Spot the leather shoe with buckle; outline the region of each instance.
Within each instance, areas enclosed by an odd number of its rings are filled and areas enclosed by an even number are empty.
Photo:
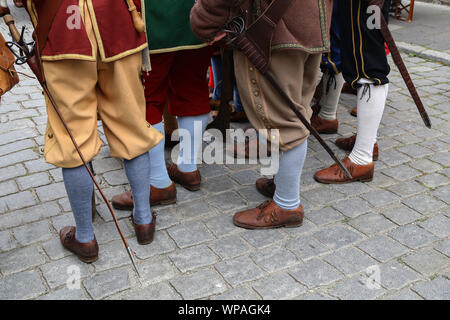
[[[98,244],[95,238],[91,241],[87,243],[81,243],[77,241],[75,235],[76,231],[76,227],[72,226],[66,226],[60,230],[59,234],[61,243],[63,247],[72,252],[82,261],[86,263],[90,263],[94,262],[98,259],[98,255],[99,249]]]
[[[337,133],[338,129],[338,121],[337,119],[331,120],[326,120],[321,118],[317,115],[311,118],[311,124],[319,133],[324,134],[332,134]]]
[[[270,198],[273,198],[275,191],[276,187],[274,181],[274,179],[264,178],[259,178],[256,182],[256,189],[263,195]]]
[[[156,215],[153,211],[152,214],[152,222],[148,224],[136,224],[132,215],[131,217],[132,221],[135,231],[137,238],[138,243],[142,245],[145,245],[150,243],[153,241],[154,237],[156,221]]]
[[[233,222],[237,226],[248,229],[269,229],[283,227],[298,227],[302,225],[304,214],[302,205],[293,210],[286,210],[279,207],[275,204],[273,200],[267,200],[256,208],[236,213],[233,218]]]
[[[314,177],[316,181],[327,184],[340,184],[353,182],[355,181],[368,182],[372,181],[374,173],[374,164],[373,162],[367,165],[359,165],[352,163],[349,157],[346,157],[342,162],[343,164],[348,170],[352,176],[351,180],[340,167],[336,164],[334,164],[328,168],[319,171],[315,173]]]

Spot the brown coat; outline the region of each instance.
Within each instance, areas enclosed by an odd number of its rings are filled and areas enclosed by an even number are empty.
[[[272,44],[272,50],[283,49],[297,49],[305,51],[309,53],[321,53],[330,51],[330,45],[329,34],[333,4],[333,0],[295,0],[276,28]],[[193,30],[197,37],[206,42],[211,41],[214,37],[223,27],[226,22],[242,10],[251,10],[254,15],[260,15],[271,1],[269,0],[198,0],[191,12],[191,23]]]

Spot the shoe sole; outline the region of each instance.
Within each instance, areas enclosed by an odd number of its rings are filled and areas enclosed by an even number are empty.
[[[160,205],[167,205],[171,204],[176,203],[177,199],[175,198],[176,199],[164,200],[158,202],[152,203],[150,203],[151,206]],[[115,209],[120,210],[124,210],[128,211],[133,210],[134,207],[124,206],[123,206],[116,204],[113,203],[112,205]]]
[[[198,191],[200,190],[201,184],[195,185],[189,185],[179,184],[183,187],[188,190],[193,192]]]
[[[373,180],[373,177],[365,179],[354,179],[342,182],[329,181],[317,179],[318,178],[314,177],[315,181],[320,182],[318,183],[329,184],[344,184],[354,182],[358,182],[358,181],[363,183],[370,182]]]
[[[296,228],[302,226],[303,222],[303,219],[302,221],[296,224],[292,224],[286,225],[287,224],[276,226],[260,227],[256,227],[249,225],[243,224],[233,221],[233,222],[236,226],[244,228],[250,230],[256,230],[275,229],[284,227],[287,228]]]
[[[320,134],[335,134],[339,131],[337,130],[322,130],[317,132]]]

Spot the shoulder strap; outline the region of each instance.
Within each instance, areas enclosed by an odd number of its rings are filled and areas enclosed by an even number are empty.
[[[295,0],[273,0],[259,18],[263,18],[264,17],[274,23],[274,25],[277,25],[286,12],[288,10]],[[258,18],[255,22],[259,20]]]

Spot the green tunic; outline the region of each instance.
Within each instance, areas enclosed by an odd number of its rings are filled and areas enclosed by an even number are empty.
[[[145,0],[145,8],[147,31],[150,53],[160,53],[178,51],[183,50],[196,49],[207,46],[196,38],[193,33],[190,24],[190,11],[196,0]]]

